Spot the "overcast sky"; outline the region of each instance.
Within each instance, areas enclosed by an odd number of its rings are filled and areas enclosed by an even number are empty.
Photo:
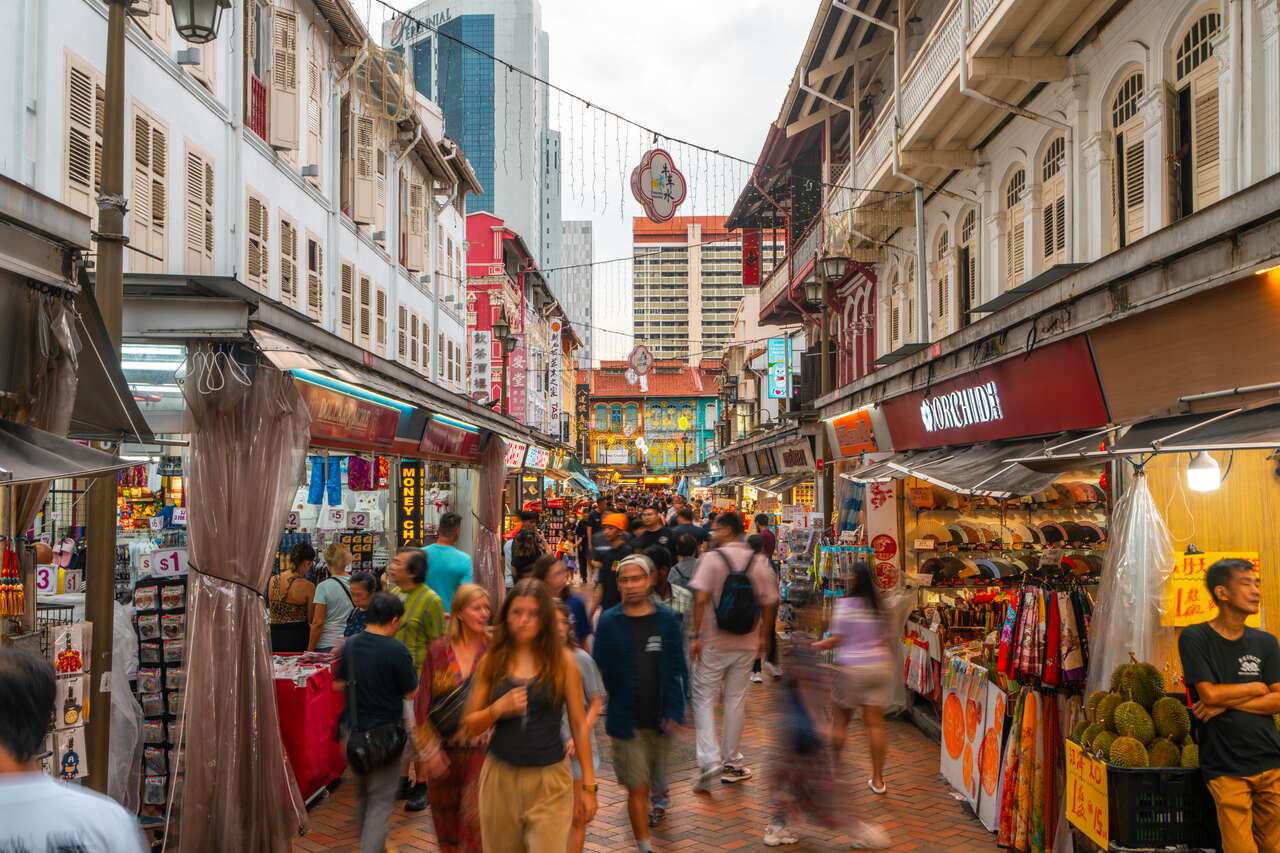
[[[754,162],[770,122],[775,120],[817,7],[817,0],[647,0],[641,3],[610,0],[541,0],[543,25],[551,40],[550,79],[554,84],[661,133]],[[562,132],[562,214],[564,220],[589,219],[594,223],[596,260],[631,256],[631,217],[641,212],[629,191],[629,173],[642,152],[652,146],[652,137],[552,94],[549,121]],[[688,178],[691,194],[679,214],[726,214],[750,170],[741,164],[667,144],[678,166]],[[631,347],[630,263],[595,267],[596,357],[624,357]],[[374,2],[372,12],[375,23],[388,14]],[[410,0],[397,0],[401,8],[412,8]]]

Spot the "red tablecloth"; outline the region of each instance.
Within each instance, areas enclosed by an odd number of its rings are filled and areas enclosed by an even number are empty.
[[[292,680],[275,679],[275,689],[282,741],[289,764],[304,798],[308,798],[338,778],[346,767],[345,751],[335,737],[338,719],[344,707],[344,697],[333,689],[333,674],[331,669],[321,669],[312,674],[303,687],[297,687]]]

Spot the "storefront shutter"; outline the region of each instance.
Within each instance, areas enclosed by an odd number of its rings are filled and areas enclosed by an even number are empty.
[[[353,341],[354,331],[354,268],[350,263],[343,261],[340,266],[340,303],[339,334],[344,340]]]
[[[297,31],[297,13],[277,6],[272,13],[272,42],[269,141],[274,148],[297,150],[299,137],[298,126]]]

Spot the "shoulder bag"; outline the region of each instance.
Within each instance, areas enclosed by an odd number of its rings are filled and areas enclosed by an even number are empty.
[[[348,686],[348,706],[350,713],[351,730],[346,745],[347,761],[355,772],[366,775],[397,760],[403,755],[407,742],[407,733],[401,720],[379,726],[367,731],[357,731],[358,723],[357,700],[355,690],[356,680],[353,641],[348,643],[344,653],[348,656],[347,666]]]

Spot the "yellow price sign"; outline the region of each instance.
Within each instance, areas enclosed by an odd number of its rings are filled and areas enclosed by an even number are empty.
[[[1217,607],[1205,585],[1205,578],[1209,567],[1219,560],[1229,558],[1241,559],[1251,562],[1257,571],[1259,564],[1258,552],[1233,551],[1229,552],[1181,553],[1175,555],[1172,571],[1165,585],[1162,624],[1166,626],[1182,627],[1210,620],[1216,613]],[[1246,619],[1246,624],[1253,627],[1261,627],[1260,615],[1256,614]]]
[[[1104,850],[1109,846],[1107,771],[1104,763],[1086,754],[1081,746],[1069,739],[1066,743],[1066,804],[1068,821]]]

